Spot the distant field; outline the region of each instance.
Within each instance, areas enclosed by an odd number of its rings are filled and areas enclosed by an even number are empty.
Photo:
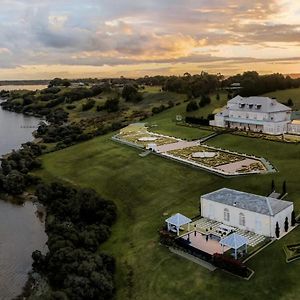
[[[291,108],[294,110],[300,110],[300,88],[296,88],[294,89],[282,90],[269,93],[268,93],[263,96],[274,97],[279,101],[282,102],[287,102],[288,99],[291,98],[294,104],[295,105]]]
[[[117,265],[116,283],[117,287],[117,300],[131,299],[148,300],[156,299],[171,300],[175,299],[186,300],[200,299],[211,300],[221,299],[226,300],[236,299],[251,300],[271,299],[276,300],[298,299],[300,292],[298,277],[300,270],[300,261],[287,265],[282,247],[287,243],[299,242],[300,238],[299,228],[295,230],[286,237],[268,247],[247,263],[256,273],[250,282],[242,280],[220,271],[212,273],[201,267],[176,256],[159,245],[157,231],[164,221],[164,213],[172,214],[178,212],[191,216],[198,214],[199,200],[200,195],[222,187],[234,188],[265,195],[270,191],[271,181],[274,177],[277,188],[280,191],[283,180],[287,180],[288,198],[295,203],[296,211],[300,212],[300,169],[297,163],[299,159],[299,146],[229,135],[222,135],[212,140],[209,144],[260,156],[266,156],[278,169],[280,173],[225,179],[151,155],[144,158],[139,157],[137,150],[121,145],[110,140],[111,135],[106,135],[72,147],[42,157],[43,169],[37,173],[48,180],[63,180],[76,186],[91,187],[97,190],[101,195],[114,201],[118,208],[118,219],[112,230],[112,236],[102,248],[116,257]],[[177,107],[164,113],[166,120],[172,115],[177,113],[181,109]],[[156,121],[164,123],[164,117]],[[177,130],[177,136],[182,135]],[[185,137],[187,132],[182,132]]]

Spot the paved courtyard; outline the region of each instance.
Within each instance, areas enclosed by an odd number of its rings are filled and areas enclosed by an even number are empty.
[[[202,218],[195,221],[190,224],[190,228],[193,229],[193,228],[198,231],[207,234],[208,232],[218,236],[220,236],[219,229],[219,227],[223,225],[221,222],[219,222],[205,218]],[[266,238],[265,236],[257,234],[253,232],[247,231],[242,230],[238,228],[234,228],[234,231],[240,235],[248,239],[249,241],[249,246],[254,247],[265,240]],[[205,230],[207,229],[208,231]]]
[[[223,252],[223,248],[219,242],[219,241],[213,238],[206,238],[206,236],[199,232],[195,231],[180,237],[190,242],[190,244],[189,245],[201,250],[212,255],[216,253],[218,253],[222,254]],[[224,252],[225,252],[231,248],[228,247],[224,247]]]

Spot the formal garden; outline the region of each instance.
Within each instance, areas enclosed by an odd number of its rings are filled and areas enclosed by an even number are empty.
[[[122,129],[119,134],[115,136],[115,137],[121,141],[123,140],[127,142],[132,143],[142,148],[146,148],[149,143],[154,143],[158,146],[164,145],[167,144],[175,143],[178,141],[176,138],[158,134],[148,131],[147,127],[142,123],[135,123],[137,124],[132,124]]]
[[[167,158],[196,167],[204,169],[221,175],[226,176],[275,172],[275,168],[268,162],[261,158],[213,147],[202,144],[200,140],[188,141],[181,139],[152,132],[142,123],[136,123],[130,125],[125,128],[121,129],[119,133],[113,137],[113,140],[143,149],[151,149],[154,153]]]
[[[248,158],[241,154],[237,154],[227,151],[223,151],[215,148],[202,145],[197,145],[197,146],[176,150],[168,152],[169,154],[192,161],[192,162],[199,163],[205,166],[217,169],[227,173],[236,173],[259,172],[266,172],[266,168],[262,162],[258,159]]]

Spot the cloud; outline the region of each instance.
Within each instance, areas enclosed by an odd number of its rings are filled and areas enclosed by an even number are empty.
[[[278,65],[284,57],[288,61],[294,58],[300,49],[300,23],[295,22],[287,24],[287,13],[291,13],[293,6],[293,0],[287,4],[281,0],[255,0],[251,1],[241,0],[166,0],[162,1],[156,0],[135,1],[131,0],[89,0],[85,1],[73,0],[42,0],[2,0],[0,15],[0,68],[36,65],[95,66],[108,66],[147,64],[208,64],[234,61],[241,64],[246,60],[259,61],[275,61]],[[263,47],[270,49],[269,55]],[[164,70],[171,67],[161,66]]]

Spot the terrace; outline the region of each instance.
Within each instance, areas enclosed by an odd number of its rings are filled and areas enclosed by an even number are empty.
[[[221,254],[225,253],[227,255],[245,259],[268,243],[270,239],[256,233],[225,225],[220,222],[205,218],[201,218],[190,223],[180,227],[181,233],[178,238],[178,243],[184,246],[192,247],[208,254],[212,256],[216,253]],[[236,236],[238,240],[237,246],[229,245],[226,240]],[[241,239],[243,243],[239,243]]]

